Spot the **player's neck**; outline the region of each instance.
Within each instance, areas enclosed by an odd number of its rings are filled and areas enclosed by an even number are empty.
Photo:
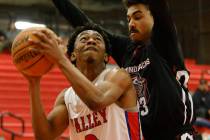
[[[147,40],[136,41],[132,42],[136,45],[145,46],[147,46],[151,44],[151,39],[147,39]]]
[[[78,69],[91,81],[95,80],[95,78],[105,69],[105,65],[104,63],[96,64],[98,65],[94,64],[88,64],[86,63],[83,65],[78,66]]]

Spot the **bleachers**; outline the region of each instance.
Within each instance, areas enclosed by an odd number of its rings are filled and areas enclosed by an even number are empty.
[[[9,54],[0,54],[0,113],[7,112],[11,112],[23,118],[25,122],[25,126],[26,130],[25,129],[24,137],[18,137],[14,139],[17,140],[34,140],[33,133],[31,122],[29,98],[27,82],[23,76],[19,73],[13,64],[11,60],[11,58]],[[65,78],[60,72],[58,68],[54,68],[53,70],[43,77],[43,79],[41,82],[41,98],[44,104],[44,107],[47,114],[51,109],[52,109],[54,101],[58,93],[63,89],[69,86],[68,82]],[[4,124],[6,128],[19,131],[18,130],[21,128],[21,124],[13,119],[8,117]],[[3,134],[6,140],[10,140],[10,135],[0,130],[0,138]]]
[[[189,83],[188,87],[189,85],[189,90],[192,92],[194,92],[196,89],[199,83],[199,81],[203,72],[203,71],[207,71],[209,70],[210,72],[210,65],[200,65],[196,64],[194,60],[188,59],[186,59],[185,62],[187,68],[190,72],[190,78]],[[204,78],[208,80],[210,83],[210,74],[205,73],[204,76]]]
[[[24,77],[20,74],[12,63],[11,58],[9,54],[0,54],[0,113],[5,112],[11,112],[23,118],[25,122],[26,129],[23,137],[18,137],[14,140],[34,140],[32,127],[31,122],[30,110],[29,105],[29,98],[27,82]],[[61,73],[58,68],[54,68],[53,70],[44,76],[41,82],[41,96],[44,106],[46,113],[48,113],[52,108],[56,97],[61,90],[69,86],[69,84],[65,78]],[[203,70],[210,70],[210,65],[197,65],[194,60],[189,59],[185,61],[187,67],[190,71],[191,75],[190,74],[189,88],[192,93],[196,89]],[[8,128],[19,131],[21,127],[21,125],[19,122],[15,121],[11,118],[7,118],[6,122],[4,125]],[[10,135],[0,130],[0,139],[3,134],[6,140],[10,140]],[[206,74],[205,76],[210,82],[210,75]],[[116,63],[111,58],[111,64]]]

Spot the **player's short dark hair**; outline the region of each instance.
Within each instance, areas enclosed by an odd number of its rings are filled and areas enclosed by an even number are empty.
[[[125,6],[125,7],[129,7],[136,4],[142,4],[149,5],[149,0],[123,0],[123,2]]]
[[[69,40],[67,47],[67,55],[70,56],[72,55],[70,54],[74,51],[75,43],[77,36],[82,32],[86,30],[93,30],[98,32],[103,38],[105,43],[106,53],[109,55],[111,55],[111,47],[109,39],[107,35],[99,25],[91,23],[87,24],[86,25],[77,27],[73,33],[72,34]]]

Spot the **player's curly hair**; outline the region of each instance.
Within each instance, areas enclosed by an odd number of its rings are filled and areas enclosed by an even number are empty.
[[[107,35],[99,25],[91,23],[87,24],[86,25],[77,27],[73,33],[72,34],[69,40],[67,47],[67,55],[70,56],[72,55],[70,54],[74,51],[75,43],[77,36],[82,32],[86,30],[92,30],[96,31],[101,34],[101,35],[103,38],[105,43],[106,53],[109,55],[111,55],[111,47],[109,39]]]
[[[127,6],[127,8],[133,5],[141,3],[142,4],[149,5],[150,0],[123,0],[123,4],[124,4],[126,8]]]

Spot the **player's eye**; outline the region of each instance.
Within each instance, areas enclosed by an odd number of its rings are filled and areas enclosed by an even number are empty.
[[[87,37],[82,37],[81,36],[80,41],[83,42],[87,41]]]
[[[136,14],[134,17],[135,20],[140,20],[143,16],[139,14]]]
[[[99,37],[96,37],[96,40],[101,42],[103,40]]]

